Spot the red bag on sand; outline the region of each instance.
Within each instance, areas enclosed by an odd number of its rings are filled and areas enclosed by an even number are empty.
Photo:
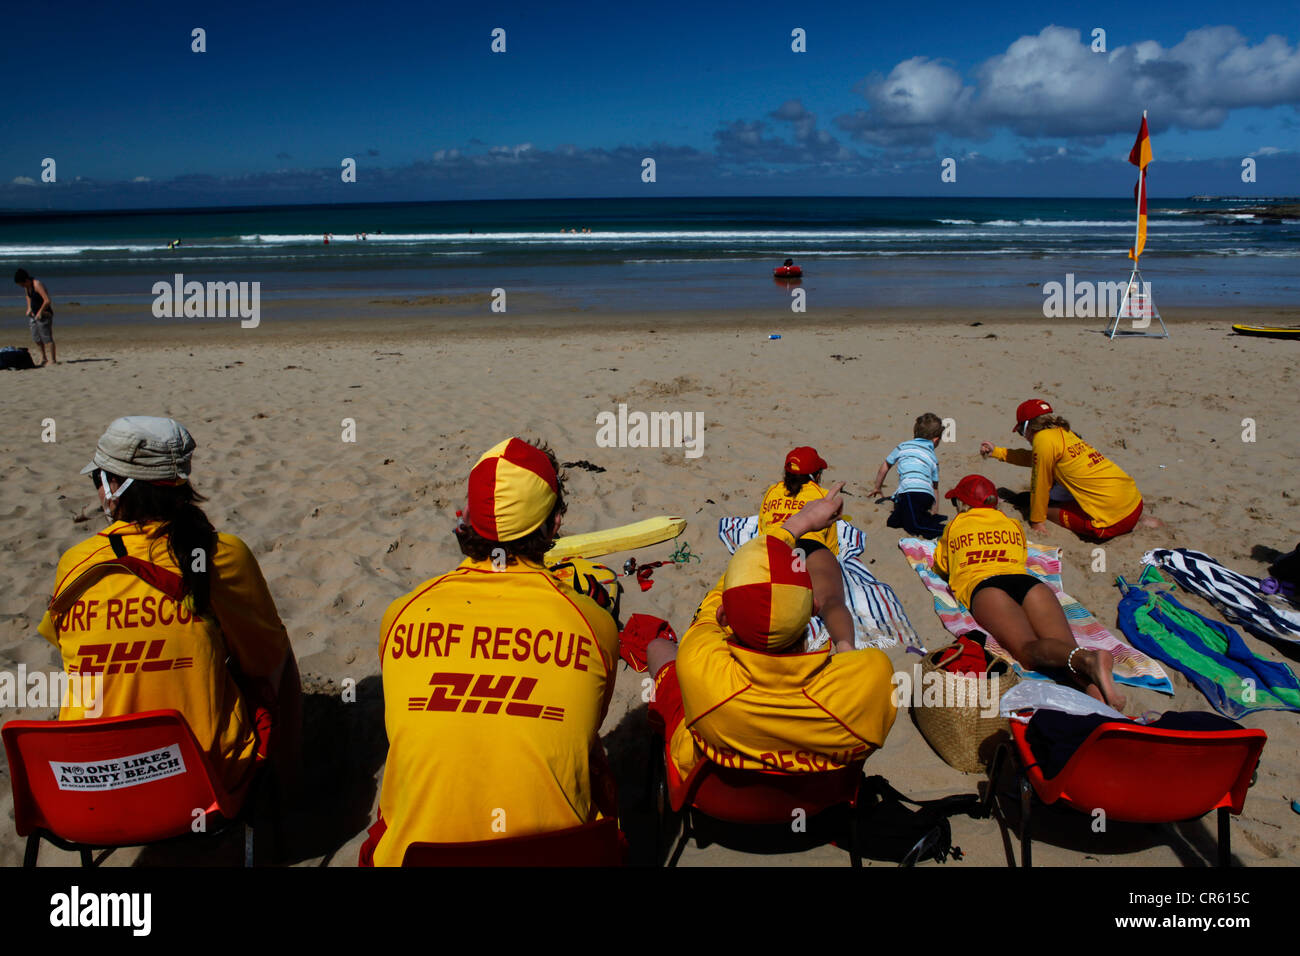
[[[941,669],[958,674],[982,675],[987,671],[987,658],[983,646],[969,636],[961,636],[945,652],[938,665]]]
[[[637,613],[631,616],[620,634],[619,647],[620,656],[634,671],[643,672],[647,671],[646,648],[651,641],[660,637],[676,642],[678,637],[667,621],[650,615]]]

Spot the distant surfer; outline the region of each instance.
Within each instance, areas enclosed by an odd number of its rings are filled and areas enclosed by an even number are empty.
[[[168,247],[170,249],[174,249],[179,248],[182,244],[181,240],[178,238],[169,242]]]

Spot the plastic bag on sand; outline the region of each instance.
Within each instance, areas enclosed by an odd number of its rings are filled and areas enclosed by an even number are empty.
[[[1002,716],[1014,719],[1028,719],[1012,717],[1015,711],[1026,709],[1050,709],[1078,715],[1096,714],[1121,720],[1126,720],[1123,714],[1113,708],[1078,690],[1048,681],[1020,681],[1001,697],[1000,710]]]

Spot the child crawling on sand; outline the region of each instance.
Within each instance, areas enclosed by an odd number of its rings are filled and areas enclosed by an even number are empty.
[[[1120,711],[1127,702],[1112,679],[1113,657],[1108,651],[1084,649],[1077,645],[1061,605],[1050,588],[1026,570],[1027,549],[1022,525],[998,510],[998,497],[992,483],[980,475],[967,475],[946,495],[958,513],[947,527],[935,550],[934,569],[947,577],[954,595],[967,607],[981,627],[1026,668],[1078,688]]]
[[[887,527],[904,529],[909,534],[931,539],[942,533],[945,518],[934,513],[933,508],[938,490],[939,472],[935,451],[943,432],[943,421],[934,413],[923,413],[914,422],[914,438],[897,445],[887,456],[878,470],[871,496],[875,498],[881,496],[883,483],[891,467],[898,465],[898,486],[893,496],[894,508],[887,521]]]

